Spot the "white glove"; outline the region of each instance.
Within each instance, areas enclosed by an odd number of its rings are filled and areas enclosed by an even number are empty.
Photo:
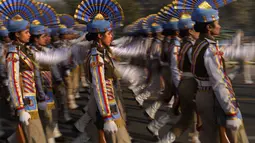
[[[31,119],[31,117],[29,113],[25,111],[20,111],[19,116],[19,118],[20,122],[28,126],[29,124],[29,119]]]
[[[47,102],[43,101],[45,102],[38,102],[38,108],[41,110],[46,110],[47,108]]]
[[[239,119],[235,119],[233,120],[227,120],[226,123],[226,127],[233,130],[238,130],[242,123],[243,122]]]
[[[66,70],[65,72],[66,76],[68,76],[72,73],[71,72],[70,70]]]
[[[5,79],[7,80],[4,80],[3,84],[6,86],[10,85],[9,84],[9,80]]]
[[[118,130],[117,126],[114,121],[106,121],[104,124],[104,131],[107,132],[112,133],[116,133]]]

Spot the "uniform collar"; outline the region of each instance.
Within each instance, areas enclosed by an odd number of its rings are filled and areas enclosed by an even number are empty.
[[[213,37],[206,34],[200,34],[200,38],[205,39],[208,43],[212,44],[216,44],[216,42],[214,38]]]
[[[22,43],[17,41],[13,41],[13,44],[16,45],[21,46],[25,46],[25,43]]]
[[[190,42],[191,42],[193,46],[195,44],[196,40],[190,36],[187,36],[182,39]]]
[[[205,40],[211,44],[216,44],[216,41],[205,37]]]

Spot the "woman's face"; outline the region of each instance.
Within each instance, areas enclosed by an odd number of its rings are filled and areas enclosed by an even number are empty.
[[[101,39],[102,44],[106,46],[110,46],[110,45],[113,40],[113,32],[112,31],[109,31],[105,32],[105,34],[100,36],[99,37],[100,41]]]
[[[17,31],[16,36],[18,40],[19,41],[23,43],[28,43],[30,39],[30,35],[31,36],[29,32],[29,29],[27,29],[20,32],[18,32]]]
[[[10,40],[9,36],[5,36],[7,37],[3,37],[4,42],[6,43],[10,43],[11,42],[11,38]]]
[[[49,45],[51,42],[51,37],[48,33],[46,39],[46,45]]]
[[[210,30],[208,31],[210,31],[212,36],[216,36],[220,34],[221,26],[219,25],[219,21],[214,21],[213,25],[214,23],[214,26],[210,26]]]
[[[39,38],[35,38],[35,40],[36,44],[42,46],[46,46],[47,44],[47,36],[48,38],[47,34],[42,34]]]

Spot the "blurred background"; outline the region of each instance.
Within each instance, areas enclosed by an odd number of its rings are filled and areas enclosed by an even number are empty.
[[[220,23],[224,29],[230,29],[234,30],[241,29],[243,30],[246,36],[255,36],[255,27],[254,29],[255,21],[255,0],[237,0],[237,1],[230,4],[220,9]],[[147,15],[156,13],[164,6],[170,3],[171,3],[172,0],[117,0],[120,4],[124,10],[125,20],[124,24],[126,25],[131,23],[137,19],[143,17],[147,16]],[[73,15],[77,6],[81,1],[82,0],[36,0],[39,1],[44,2],[49,4],[53,6],[59,14],[61,14],[65,13]]]

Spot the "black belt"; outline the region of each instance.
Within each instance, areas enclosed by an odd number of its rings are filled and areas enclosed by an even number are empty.
[[[212,90],[212,87],[210,86],[198,86],[198,90],[201,91],[207,91]]]

